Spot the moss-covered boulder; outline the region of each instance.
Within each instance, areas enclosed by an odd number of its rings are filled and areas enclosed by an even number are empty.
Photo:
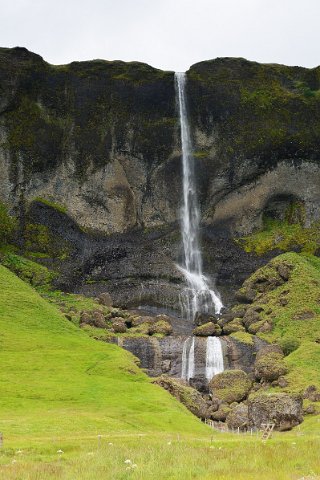
[[[152,335],[157,334],[161,335],[165,335],[167,336],[172,334],[173,330],[172,326],[168,321],[162,320],[160,320],[156,322],[151,324],[149,328],[149,334]]]
[[[265,347],[258,351],[255,362],[254,367],[254,373],[257,380],[263,380],[261,381],[271,382],[277,380],[281,376],[286,374],[288,370],[283,360],[284,356],[280,346],[276,345],[271,345]]]
[[[235,319],[223,326],[223,334],[228,335],[235,332],[240,331],[245,331],[245,329],[240,318],[235,318]]]
[[[252,386],[252,382],[248,376],[244,371],[240,370],[226,370],[219,374],[215,375],[212,379],[209,384],[209,388],[214,397],[216,397],[222,401],[228,403],[236,402],[240,402],[247,397]]]
[[[196,336],[200,336],[204,337],[211,336],[219,336],[222,334],[222,330],[220,326],[219,325],[212,322],[208,322],[207,324],[201,325],[197,327],[193,330],[193,334]]]
[[[86,325],[89,325],[98,328],[105,328],[107,327],[105,319],[103,313],[97,310],[97,311],[90,312],[92,311],[85,311],[81,312],[80,317],[80,326],[82,327]]]
[[[247,429],[247,428],[249,424],[248,407],[246,404],[241,403],[233,408],[227,417],[226,422],[227,420],[227,424],[230,429],[238,429],[243,430]]]
[[[302,401],[302,397],[298,395],[291,395],[284,393],[272,393],[260,392],[249,398],[248,405],[248,411],[249,421],[251,425],[260,428],[263,423],[275,423],[275,428],[282,431],[291,429],[302,422],[303,418]]]
[[[219,421],[225,421],[230,413],[231,411],[231,409],[229,405],[224,403],[221,403],[217,411],[213,412],[212,412],[211,416],[212,420]]]
[[[113,320],[112,324],[112,328],[114,333],[126,333],[127,331],[127,327],[125,322],[123,318],[119,317],[117,317]]]
[[[195,389],[185,384],[182,380],[174,379],[165,375],[163,375],[152,381],[156,384],[167,390],[169,393],[177,399],[189,409],[193,414],[202,419],[209,418],[211,413],[210,408],[200,393]]]

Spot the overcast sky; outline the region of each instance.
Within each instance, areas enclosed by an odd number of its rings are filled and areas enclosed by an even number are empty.
[[[59,64],[96,58],[129,60],[139,60],[160,68],[179,71],[187,70],[189,66],[202,60],[225,56],[239,56],[258,61],[312,67],[320,65],[320,0],[94,0],[0,0],[0,45],[5,47],[24,46],[42,56],[50,63]]]

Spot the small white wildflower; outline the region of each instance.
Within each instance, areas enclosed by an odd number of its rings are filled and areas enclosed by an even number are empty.
[[[131,467],[126,467],[126,470],[131,470]]]
[[[132,464],[132,461],[129,459],[127,459],[123,462],[126,464]]]
[[[109,446],[113,446],[113,443],[111,442],[108,443]]]
[[[137,464],[132,464],[132,468],[135,469],[133,468],[137,468]]]
[[[18,454],[22,454],[22,450],[19,449],[16,453],[16,454],[20,455]]]
[[[212,449],[216,448],[213,446],[208,447],[211,449]]]
[[[222,447],[219,447],[219,450],[222,450]]]
[[[88,456],[92,456],[95,454],[92,452],[88,452],[87,454]]]
[[[59,454],[63,454],[64,452],[60,449],[56,452]]]
[[[17,463],[17,460],[13,459],[11,463],[13,464]]]
[[[170,441],[166,443],[169,445],[171,445],[172,442]]]
[[[292,445],[296,445],[296,442],[292,442]]]

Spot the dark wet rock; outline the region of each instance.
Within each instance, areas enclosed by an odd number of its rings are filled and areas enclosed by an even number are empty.
[[[257,293],[257,291],[249,287],[242,287],[241,289],[236,292],[235,298],[238,302],[243,303],[252,303],[256,297]]]
[[[228,403],[239,402],[245,399],[249,393],[252,386],[252,382],[248,376],[244,371],[240,370],[225,370],[225,371],[214,376],[209,383],[209,388],[213,395],[222,401]]]
[[[275,423],[275,428],[282,431],[291,429],[301,423],[303,419],[302,414],[302,397],[297,395],[291,395],[284,393],[274,393],[270,394],[266,393],[258,393],[248,400],[248,412],[250,425],[260,428],[263,423]]]

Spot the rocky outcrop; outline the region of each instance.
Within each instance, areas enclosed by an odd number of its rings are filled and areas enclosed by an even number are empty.
[[[212,407],[207,403],[199,392],[182,381],[175,380],[169,377],[163,375],[155,380],[154,379],[154,383],[160,386],[168,391],[172,395],[176,398],[190,410],[193,414],[202,419],[210,418],[212,411]]]
[[[173,73],[161,71],[140,63],[109,62],[100,60],[72,63],[63,67],[49,65],[40,57],[22,48],[0,49],[0,167],[1,171],[0,200],[8,203],[20,220],[19,244],[26,251],[43,254],[42,262],[60,271],[58,287],[96,296],[108,289],[115,305],[166,305],[177,308],[182,277],[175,265],[180,256],[179,209],[181,202],[181,174],[179,138]],[[305,225],[320,218],[319,185],[319,138],[320,110],[318,97],[319,83],[318,69],[291,68],[277,65],[261,65],[241,59],[218,59],[194,65],[188,73],[187,90],[202,214],[202,239],[205,272],[213,276],[226,304],[233,298],[233,292],[247,276],[273,256],[275,251],[263,257],[245,252],[232,238],[261,227],[264,215],[282,220],[293,204],[301,205],[299,220]],[[40,226],[51,238],[49,246],[38,240],[44,236],[34,234]],[[250,302],[252,292],[246,291],[246,298]]]
[[[250,424],[260,428],[263,423],[275,423],[275,428],[282,431],[291,429],[301,423],[303,419],[302,416],[302,397],[281,393],[260,393],[249,399],[248,404],[248,415]]]
[[[234,430],[234,429],[247,430],[249,423],[248,406],[242,403],[234,407],[229,414],[226,419],[229,429]]]

